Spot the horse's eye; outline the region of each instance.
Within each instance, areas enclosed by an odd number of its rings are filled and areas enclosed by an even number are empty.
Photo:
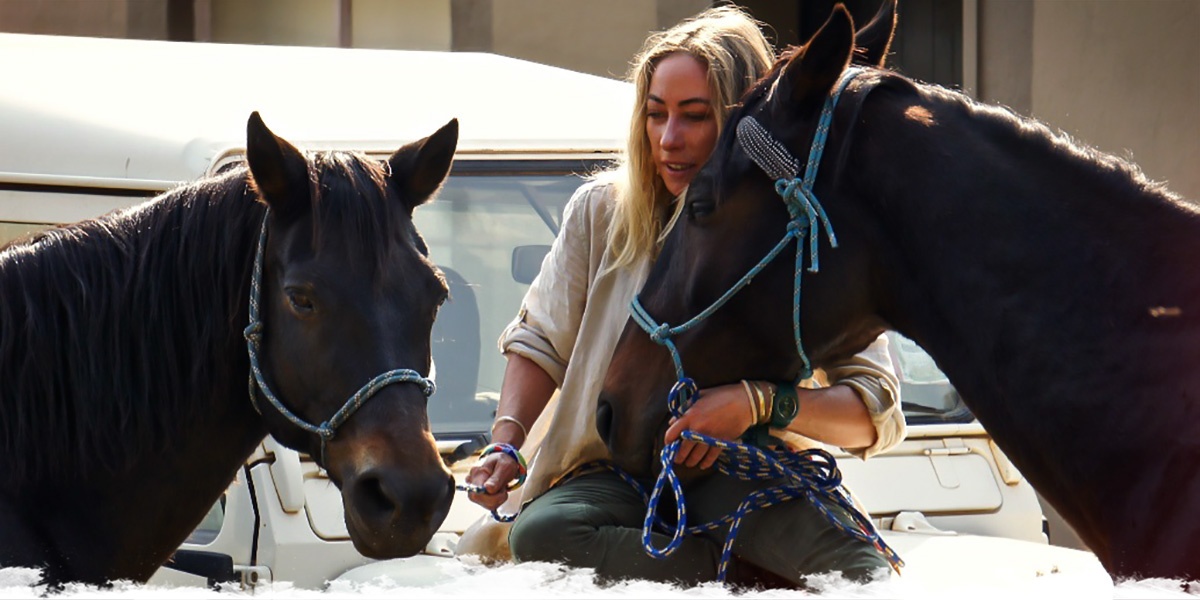
[[[695,200],[688,203],[687,208],[689,215],[692,219],[704,218],[710,215],[714,212],[715,206],[713,202],[705,200]]]
[[[314,305],[311,298],[305,291],[298,288],[288,287],[285,291],[289,306],[296,314],[303,316],[310,314],[314,311]]]

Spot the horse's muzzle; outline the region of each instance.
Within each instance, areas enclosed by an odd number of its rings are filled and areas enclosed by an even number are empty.
[[[446,471],[433,468],[419,474],[391,469],[371,468],[346,481],[343,490],[346,524],[356,549],[365,556],[378,559],[408,557],[423,551],[446,517],[454,496],[454,478]]]
[[[655,423],[647,427],[642,419],[636,418],[623,419],[614,397],[602,392],[598,400],[595,418],[597,433],[607,446],[613,463],[618,467],[634,477],[643,478],[652,476],[657,470],[658,459],[667,425],[667,418],[654,415]]]

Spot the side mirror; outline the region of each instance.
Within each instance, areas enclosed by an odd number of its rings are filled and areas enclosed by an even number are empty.
[[[530,284],[539,273],[543,262],[552,246],[546,245],[526,245],[514,247],[512,254],[511,270],[513,279],[519,283]]]

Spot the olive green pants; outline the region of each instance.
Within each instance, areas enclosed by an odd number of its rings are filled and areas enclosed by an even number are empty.
[[[677,550],[664,559],[655,559],[644,551],[641,537],[646,508],[641,496],[626,482],[612,472],[598,472],[576,477],[560,484],[525,506],[513,524],[509,537],[511,550],[517,562],[538,561],[563,563],[573,567],[594,568],[600,580],[643,579],[690,585],[716,580],[721,549],[728,527],[697,536],[685,536]],[[742,521],[733,549],[738,561],[750,563],[802,588],[807,575],[839,571],[849,578],[863,580],[885,574],[888,564],[872,545],[853,538],[833,526],[807,500],[799,499],[749,513]],[[752,482],[715,474],[684,490],[689,525],[706,523],[732,513],[749,492],[771,485],[770,481]],[[657,532],[653,535],[656,548],[664,548],[671,536]],[[847,523],[849,518],[840,507],[830,506]]]

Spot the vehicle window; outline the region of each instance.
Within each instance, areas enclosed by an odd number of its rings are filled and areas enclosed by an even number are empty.
[[[901,384],[902,407],[908,424],[918,424],[952,422],[970,422],[975,418],[963,403],[959,394],[933,360],[916,342],[896,332],[887,332],[894,367]]]
[[[430,248],[430,255],[446,275],[450,290],[450,300],[441,308],[433,333],[433,358],[438,391],[429,401],[429,414],[434,434],[441,437],[489,432],[498,398],[506,360],[497,350],[497,339],[516,314],[529,285],[514,278],[514,256],[518,249],[533,246],[549,247],[561,222],[563,208],[583,179],[573,175],[500,175],[455,175],[449,179],[435,201],[416,210],[413,218]]]
[[[218,501],[214,504],[201,522],[193,532],[185,539],[185,543],[198,544],[207,544],[213,541],[219,533],[224,521],[226,501],[226,494],[222,494]]]

